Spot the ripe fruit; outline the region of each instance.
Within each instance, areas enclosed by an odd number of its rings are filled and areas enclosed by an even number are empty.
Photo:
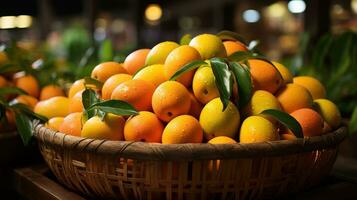
[[[233,144],[238,143],[235,140],[229,137],[225,136],[219,136],[215,137],[208,141],[208,143],[213,144]]]
[[[225,48],[220,38],[215,35],[211,34],[202,34],[195,37],[190,41],[189,46],[191,46],[195,48],[199,52],[203,60],[209,59],[213,57],[226,57],[227,55]]]
[[[154,86],[150,83],[146,81],[142,80],[129,80],[122,83],[114,89],[113,94],[112,92],[111,99],[113,99],[122,100],[127,102],[134,106],[137,110],[141,111],[146,110],[150,110],[151,108],[151,101],[154,90]]]
[[[168,122],[172,119],[180,115],[187,114],[189,111],[191,104],[190,96],[189,92],[181,83],[174,81],[166,81],[158,86],[154,92],[152,98],[152,107],[155,114],[163,121]]]
[[[195,60],[199,60],[202,58],[201,57],[198,51],[194,48],[187,45],[183,45],[183,46],[178,47],[171,52],[167,57],[165,61],[164,68],[164,74],[167,80],[169,80],[176,72],[178,70],[185,65]],[[191,84],[194,71],[190,71],[186,72],[180,76],[177,80],[179,82],[183,84],[184,86],[189,87]]]
[[[16,101],[19,103],[25,104],[26,105],[30,107],[30,109],[34,109],[34,108],[38,102],[38,101],[35,97],[28,95],[18,95],[20,96],[16,97]]]
[[[192,87],[195,96],[201,103],[205,104],[211,100],[215,98],[220,96],[217,87],[216,88],[215,77],[211,67],[207,65],[208,66],[201,67],[196,71],[193,78]]]
[[[55,117],[50,119],[49,119],[45,125],[48,128],[55,130],[55,131],[59,131],[59,128],[64,120],[64,118],[62,117]]]
[[[59,96],[65,96],[64,92],[62,88],[56,85],[48,85],[44,87],[43,87],[40,93],[40,100],[44,100],[48,99],[52,97]]]
[[[327,97],[326,96],[326,91],[324,87],[320,81],[312,77],[306,76],[300,76],[293,78],[293,80],[294,83],[304,87],[309,91],[312,96],[313,99],[318,99]]]
[[[201,127],[197,119],[189,115],[181,115],[171,120],[166,126],[163,132],[162,139],[162,143],[165,144],[172,144],[193,143],[201,143],[203,139],[203,132]]]
[[[276,96],[282,107],[285,112],[290,113],[298,109],[303,108],[310,108],[312,105],[312,98],[309,92],[303,87],[299,85],[292,83],[293,84],[288,84],[277,93]]]
[[[82,97],[82,93],[85,91],[83,90],[82,90],[78,92],[71,98],[70,97],[70,101],[69,112],[71,113],[78,112],[82,112],[84,108],[83,109]]]
[[[251,143],[268,141],[272,141],[279,140],[279,136],[277,127],[271,122],[267,119],[261,116],[250,116],[243,121],[240,131],[240,143]]]
[[[38,82],[35,78],[34,76],[30,75],[27,75],[20,77],[16,79],[15,84],[15,86],[25,91],[30,95],[37,98],[39,96],[40,90]]]
[[[7,82],[7,80],[2,76],[0,76],[0,88],[5,87],[8,85]]]
[[[76,112],[68,115],[64,118],[62,123],[59,127],[59,131],[63,133],[75,136],[79,136],[81,135],[82,123],[82,112]]]
[[[255,59],[251,59],[249,60],[248,60],[250,67],[250,71],[253,81],[253,85],[255,90],[265,90],[273,94],[279,89],[283,82],[282,78],[278,71],[274,66],[267,62],[262,60]]]
[[[102,97],[105,101],[106,100],[110,99],[111,96],[113,91],[117,86],[126,81],[132,79],[132,76],[128,74],[115,74],[106,80],[102,87]]]
[[[133,75],[134,74],[145,65],[145,63],[147,56],[150,51],[150,49],[140,49],[133,52],[127,56],[124,62],[124,67],[128,73],[129,74]]]
[[[195,97],[191,92],[189,92],[190,94],[190,103],[191,101],[190,106],[191,104],[189,111],[189,115],[193,116],[198,119],[203,108],[203,106]]]
[[[125,124],[124,131],[124,137],[126,141],[133,141],[152,142],[161,143],[161,138],[164,127],[161,122],[154,113],[146,111],[142,111],[137,115],[129,118]]]
[[[8,60],[9,60],[7,55],[6,52],[2,51],[0,51],[0,65],[2,65],[8,62]]]
[[[290,83],[294,82],[293,81],[293,76],[289,70],[283,65],[277,62],[273,62],[275,61],[272,62],[281,75],[285,84]]]
[[[258,90],[253,93],[253,94],[250,101],[245,108],[245,113],[246,111],[247,116],[255,115],[259,115],[262,111],[269,109],[281,110],[281,107],[279,102],[275,96],[268,92],[264,90]]]
[[[133,78],[134,79],[138,79],[147,81],[151,83],[155,86],[155,88],[162,83],[166,81],[167,81],[167,79],[164,74],[164,65],[160,64],[155,64],[146,67],[138,72]]]
[[[85,83],[84,79],[80,79],[80,80],[75,81],[71,86],[68,93],[68,98],[72,98],[74,95],[80,91],[85,89]],[[96,90],[96,87],[93,85],[87,85],[87,87],[92,89]]]
[[[162,42],[154,46],[147,55],[145,65],[150,66],[148,65],[159,64],[164,64],[167,57],[170,52],[179,46],[176,42],[168,41],[164,41],[166,42]]]
[[[323,126],[324,126],[323,121],[323,120],[319,114],[313,110],[308,108],[302,108],[291,113],[291,116],[295,118],[299,123],[301,126],[303,133],[303,135],[309,137],[314,136],[318,136],[322,134]]]
[[[206,139],[211,139],[217,136],[226,136],[234,138],[239,126],[240,122],[240,115],[238,110],[232,102],[229,102],[227,107],[223,112],[223,105],[220,98],[215,98],[205,105],[201,112],[200,116],[199,121],[203,129]]]
[[[246,46],[242,43],[238,41],[224,41],[223,44],[225,48],[227,55],[228,56],[229,56],[234,53],[238,51],[246,51],[248,50]]]
[[[116,74],[124,73],[128,73],[127,72],[126,68],[125,70],[122,64],[115,62],[105,62],[101,63],[94,68],[91,74],[91,77],[98,80],[103,83],[110,77]]]
[[[69,99],[65,97],[60,96],[58,97],[53,97],[49,99],[43,101],[39,101],[36,105],[34,109],[34,112],[38,114],[42,115],[48,118],[59,117],[64,117],[68,115],[69,113],[69,109],[70,101]]]
[[[95,116],[87,120],[83,125],[81,133],[81,136],[86,138],[99,139],[115,140],[119,140],[124,137],[123,136],[123,130],[125,121],[123,117],[115,115],[109,114],[107,114],[104,118],[104,120],[102,120],[97,116]]]
[[[338,108],[332,101],[325,99],[318,99],[314,100],[314,108],[315,106],[317,113],[318,111],[326,123],[332,128],[335,129],[339,127],[341,123],[341,116],[340,112]]]

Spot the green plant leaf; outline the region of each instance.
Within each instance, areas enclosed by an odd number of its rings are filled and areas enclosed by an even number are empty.
[[[100,100],[97,96],[96,92],[94,90],[90,89],[87,88],[87,90],[86,88],[84,92],[83,90],[82,97],[82,101],[84,109],[88,109],[89,108],[96,103],[98,103]]]
[[[99,58],[101,62],[112,61],[113,59],[113,49],[111,40],[107,39],[103,41],[101,45],[98,54],[99,52]]]
[[[249,59],[256,58],[258,55],[252,52],[248,51],[238,51],[234,53],[229,56],[228,59],[232,61],[238,62],[245,61]]]
[[[238,88],[238,92],[239,96],[238,100],[237,105],[239,108],[243,108],[250,101],[252,94],[253,90],[251,78],[249,69],[238,62],[230,62],[229,65],[234,75],[237,82]]]
[[[106,113],[110,113],[118,115],[137,115],[138,113],[138,112],[133,106],[128,103],[124,101],[118,100],[105,100],[107,101],[98,102],[89,107],[89,110],[96,109],[97,109]]]
[[[114,56],[113,61],[116,62],[120,63],[124,63],[124,62],[126,58],[126,56],[121,54],[118,54]]]
[[[286,127],[292,131],[294,135],[298,138],[302,138],[304,137],[302,131],[302,129],[300,125],[296,119],[287,113],[284,112],[279,110],[272,109],[269,109],[262,111],[261,114],[270,116],[277,120],[281,123]]]
[[[30,118],[29,118],[25,115],[22,114],[18,112],[15,112],[15,119],[17,130],[20,135],[22,140],[25,145],[28,145],[31,140],[32,136],[33,136],[32,125]]]
[[[191,35],[190,34],[186,34],[182,36],[180,40],[180,45],[188,45],[192,39]]]
[[[23,70],[23,68],[18,65],[17,65],[13,63],[6,63],[8,64],[1,65],[0,70],[0,74],[8,72],[15,72]]]
[[[203,65],[207,65],[207,63],[201,60],[196,60],[194,61],[193,61],[185,65],[175,72],[175,74],[169,79],[171,80],[175,80],[179,77],[186,72],[190,71]]]
[[[0,95],[11,94],[26,95],[27,95],[27,92],[17,87],[4,87],[0,88]]]
[[[37,119],[41,121],[43,123],[47,121],[48,121],[47,117],[40,115],[34,112],[30,109],[29,108],[27,105],[20,103],[16,103],[14,104],[10,104],[10,108],[14,108],[16,111],[27,115],[28,117]]]
[[[349,133],[351,137],[352,135],[357,133],[357,106],[355,107],[353,112],[348,126],[349,128]]]
[[[238,41],[242,43],[247,46],[247,42],[246,41],[242,36],[235,32],[224,30],[216,34],[222,41],[225,40],[229,40]]]
[[[212,70],[215,77],[215,82],[218,89],[223,106],[223,110],[225,110],[228,105],[230,99],[232,94],[233,83],[233,79],[232,74],[229,69],[228,65],[225,61],[225,59],[219,58],[211,58],[210,61]]]
[[[103,84],[103,83],[97,80],[90,77],[84,77],[85,86],[86,85],[92,85],[97,86],[95,87],[99,89],[102,88]]]

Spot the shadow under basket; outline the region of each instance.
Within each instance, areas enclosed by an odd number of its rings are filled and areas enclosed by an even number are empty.
[[[63,134],[46,128],[40,124],[35,124],[35,136],[38,141],[40,150],[49,167],[60,182],[69,188],[91,197],[115,199],[195,199],[270,199],[283,196],[288,193],[294,193],[315,185],[329,172],[336,158],[338,144],[347,136],[347,127],[342,127],[326,135],[303,139],[245,144],[181,144],[167,145],[151,143],[120,141],[112,141],[88,139]]]

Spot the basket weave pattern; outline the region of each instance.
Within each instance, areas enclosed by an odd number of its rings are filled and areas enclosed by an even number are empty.
[[[88,196],[115,199],[261,199],[274,198],[289,193],[298,191],[316,184],[329,172],[336,158],[338,144],[345,138],[347,130],[343,127],[324,136],[288,141],[281,141],[250,144],[224,144],[220,145],[204,144],[191,144],[169,145],[134,142],[95,140],[71,136],[50,130],[39,124],[35,124],[35,136],[38,141],[41,153],[51,170],[61,183],[70,188]]]

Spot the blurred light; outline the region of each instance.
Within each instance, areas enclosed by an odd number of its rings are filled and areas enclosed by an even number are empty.
[[[357,0],[352,0],[351,3],[351,7],[353,11],[353,12],[357,14]]]
[[[258,21],[259,21],[260,17],[260,15],[258,11],[257,10],[249,9],[250,10],[245,10],[243,13],[243,17],[244,21],[246,21],[248,23],[254,23]]]
[[[267,7],[266,12],[267,13],[269,17],[276,18],[280,18],[284,16],[287,12],[286,4],[283,2],[277,2]]]
[[[120,19],[115,19],[112,23],[112,31],[115,33],[120,33],[124,31],[125,29],[125,21]]]
[[[106,29],[102,27],[99,27],[95,29],[94,33],[94,37],[96,41],[101,41],[105,39],[107,34],[106,33]]]
[[[302,0],[290,0],[288,4],[288,8],[291,13],[303,13],[305,11],[306,7],[306,5],[304,1]]]
[[[332,6],[332,10],[333,14],[339,15],[343,14],[344,10],[342,6],[338,4],[336,4]]]
[[[17,15],[16,22],[16,27],[19,28],[27,28],[31,26],[32,24],[32,17],[28,15],[19,15],[18,17]]]
[[[149,4],[146,9],[145,12],[145,16],[147,20],[151,21],[155,21],[159,20],[162,16],[162,11],[161,7],[157,4]]]
[[[103,18],[99,18],[97,19],[96,19],[95,23],[95,27],[97,27],[106,28],[108,24],[107,20]]]
[[[0,29],[8,29],[15,28],[16,26],[16,17],[14,16],[2,16],[4,17],[0,17]]]

